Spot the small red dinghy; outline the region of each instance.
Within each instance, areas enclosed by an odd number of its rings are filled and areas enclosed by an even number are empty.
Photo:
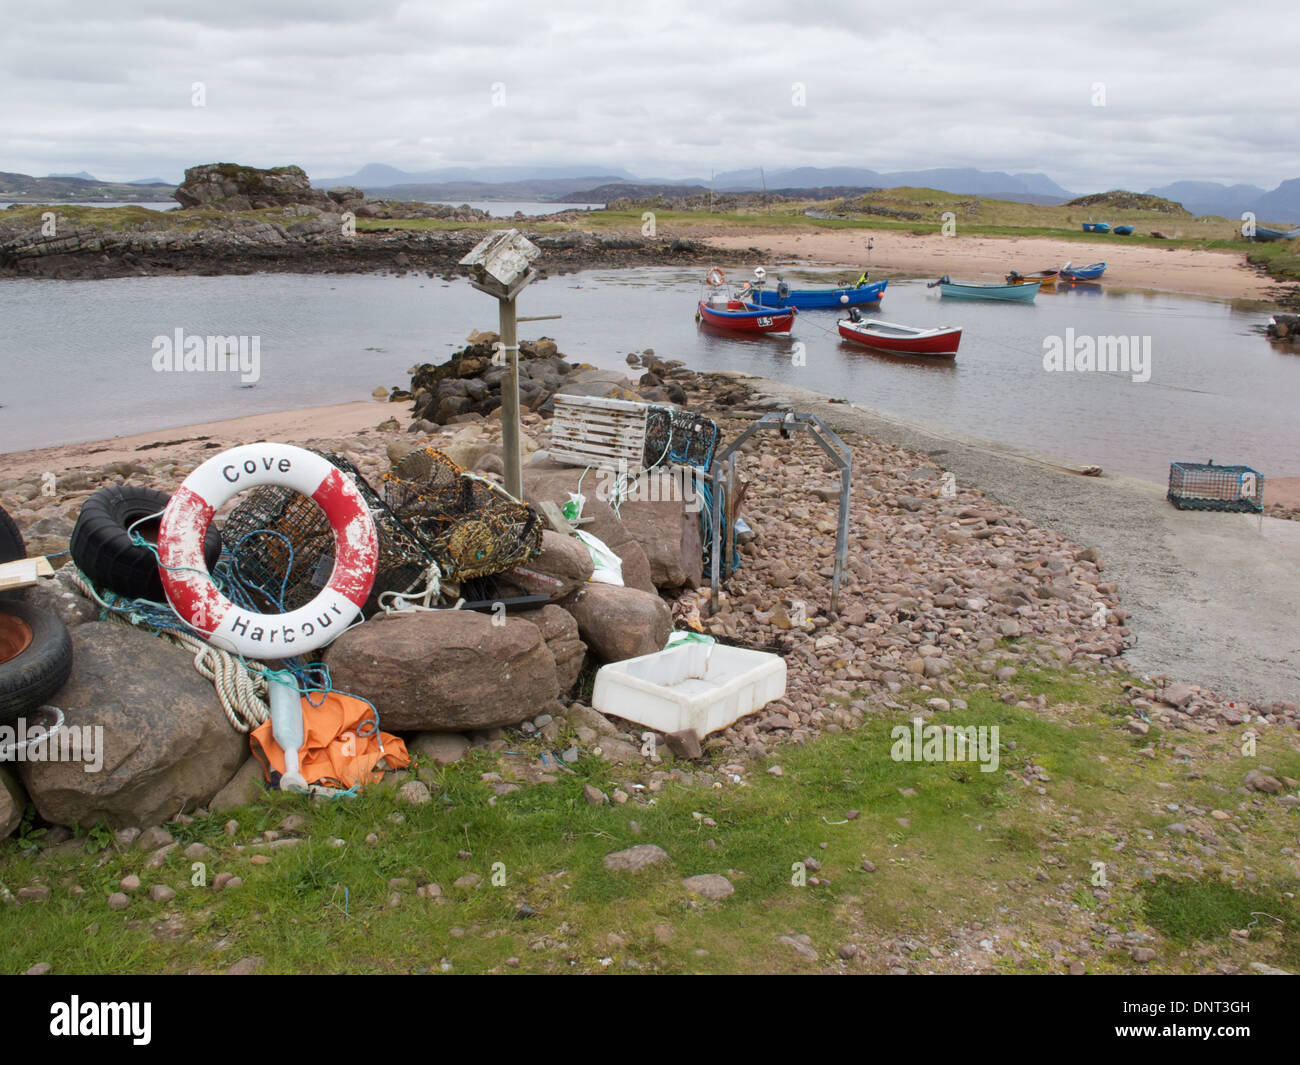
[[[841,319],[838,324],[840,336],[844,339],[882,352],[937,357],[954,357],[957,353],[962,331],[960,327],[942,327],[931,329],[923,329],[875,320],[863,320]]]
[[[796,311],[792,308],[781,310],[762,308],[740,300],[715,297],[708,300],[700,300],[696,316],[705,323],[717,328],[746,333],[758,333],[789,332],[792,327]]]

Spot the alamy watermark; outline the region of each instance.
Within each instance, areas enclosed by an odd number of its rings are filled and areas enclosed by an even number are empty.
[[[172,335],[157,335],[152,342],[153,354],[152,365],[155,372],[222,372],[239,373],[241,382],[252,384],[260,379],[260,335],[249,336],[239,335],[186,335],[182,327],[177,327]]]
[[[1065,330],[1065,336],[1049,335],[1043,339],[1043,366],[1045,370],[1055,372],[1113,372],[1130,373],[1133,382],[1144,383],[1151,378],[1152,336],[1077,335],[1071,326]]]
[[[12,762],[83,762],[85,773],[97,773],[102,769],[104,760],[103,725],[70,726],[65,724],[52,727],[34,723],[29,725],[25,718],[18,718],[13,725],[0,726],[0,764]]]
[[[625,502],[684,502],[686,513],[699,513],[703,506],[703,494],[697,489],[693,470],[682,467],[664,469],[654,468],[631,473],[625,460],[620,460],[617,468],[605,468],[600,471],[595,493],[600,501],[620,506]]]
[[[924,724],[920,718],[914,718],[910,726],[900,725],[891,729],[891,759],[895,761],[956,762],[979,762],[981,772],[995,772],[1000,765],[999,726],[956,726]]]

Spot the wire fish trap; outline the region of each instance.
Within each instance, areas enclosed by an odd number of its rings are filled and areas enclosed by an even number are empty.
[[[427,447],[408,454],[382,479],[386,504],[438,563],[445,581],[454,583],[504,572],[540,553],[543,527],[538,513],[494,484],[466,471],[437,449]]]
[[[1177,508],[1184,509],[1262,513],[1263,509],[1264,476],[1253,468],[1242,465],[1216,465],[1211,461],[1207,463],[1174,462],[1170,468],[1167,497]]]
[[[290,611],[308,603],[328,581],[334,565],[334,533],[325,514],[312,500],[286,487],[262,486],[248,492],[222,526],[226,552],[220,565],[233,598],[247,599],[247,605],[260,611]],[[376,526],[379,548],[376,579],[364,609],[367,614],[378,608],[378,596],[385,591],[411,592],[421,581],[434,559],[350,461],[333,453],[317,452],[350,477],[366,502]]]
[[[647,414],[645,435],[644,466],[649,468],[666,463],[708,469],[722,435],[716,423],[702,415],[663,406],[651,406]]]

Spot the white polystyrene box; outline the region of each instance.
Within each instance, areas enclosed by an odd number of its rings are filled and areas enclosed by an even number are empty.
[[[693,729],[700,738],[726,727],[786,693],[786,664],[779,655],[718,644],[687,643],[659,652],[602,666],[596,677],[592,700],[593,708],[664,733]]]

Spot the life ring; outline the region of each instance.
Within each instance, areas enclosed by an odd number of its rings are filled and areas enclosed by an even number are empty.
[[[374,583],[378,557],[378,538],[369,508],[348,476],[322,456],[295,446],[264,442],[239,446],[211,458],[194,470],[172,497],[163,514],[157,540],[160,574],[167,599],[182,619],[217,647],[251,658],[276,659],[299,655],[322,647],[342,632],[358,615]],[[334,566],[326,586],[306,605],[282,614],[260,614],[234,604],[217,589],[202,556],[204,537],[216,511],[236,493],[263,485],[288,487],[316,501],[328,519],[335,535]]]
[[[720,268],[714,267],[709,270],[706,276],[706,283],[716,287],[725,284],[726,280],[725,274]]]

